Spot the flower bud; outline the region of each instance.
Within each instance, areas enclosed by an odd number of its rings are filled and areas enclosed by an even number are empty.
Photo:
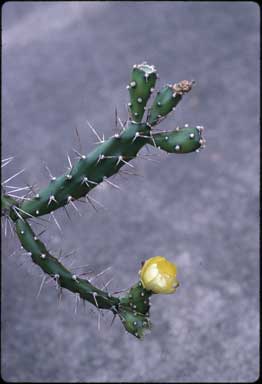
[[[167,294],[174,293],[179,284],[176,278],[176,266],[163,257],[161,256],[155,256],[145,261],[139,273],[142,284],[145,289],[153,292],[154,293],[158,293]]]

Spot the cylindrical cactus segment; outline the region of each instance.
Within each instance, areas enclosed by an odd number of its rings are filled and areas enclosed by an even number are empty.
[[[114,308],[119,304],[119,299],[111,296],[107,293],[95,287],[87,280],[82,279],[73,274],[68,270],[53,256],[48,252],[45,246],[37,237],[26,220],[17,219],[16,224],[16,231],[22,246],[30,255],[34,263],[38,265],[41,269],[55,280],[60,287],[65,288],[74,293],[78,294],[83,299],[87,300],[99,308],[104,309],[109,309],[116,312]]]
[[[100,309],[104,309],[111,310],[115,315],[118,314],[126,330],[138,338],[143,338],[143,331],[150,328],[149,311],[149,298],[153,292],[145,290],[142,285],[141,281],[132,286],[127,295],[122,298],[115,297],[104,291],[94,286],[87,280],[83,279],[72,273],[67,269],[53,256],[49,253],[42,241],[39,240],[33,231],[27,220],[19,219],[15,223],[15,229],[21,244],[31,257],[33,261],[37,265],[56,282],[57,286],[68,290],[75,294],[79,294],[79,297],[88,301]]]
[[[203,127],[192,127],[180,128],[178,127],[175,131],[156,133],[152,134],[152,138],[150,140],[150,144],[158,147],[167,152],[172,153],[177,153],[179,154],[193,152],[204,146],[206,140],[202,136]]]
[[[194,82],[190,81],[185,80],[173,85],[167,85],[163,87],[158,92],[152,105],[149,111],[147,118],[147,123],[151,126],[155,125],[162,119],[168,115],[177,105],[182,98],[183,94],[189,92],[191,89]]]
[[[135,65],[134,64],[130,82],[128,86],[130,97],[129,110],[133,121],[138,122],[142,120],[147,102],[151,94],[154,90],[155,85],[157,77],[157,72],[154,66],[151,66],[145,63]]]
[[[132,334],[139,339],[143,339],[144,333],[145,331],[150,330],[152,326],[148,316],[147,318],[147,316],[131,310],[130,308],[121,306],[118,309],[118,313],[121,320],[125,328],[128,332]]]
[[[148,314],[149,312],[150,305],[149,303],[149,299],[152,293],[148,290],[144,289],[144,288],[140,280],[137,284],[130,288],[130,289],[125,297],[121,298],[120,303],[122,306],[126,306],[132,309],[134,312],[138,312],[144,314]]]
[[[167,152],[178,153],[185,153],[194,151],[201,147],[205,142],[201,135],[202,131],[202,127],[190,128],[182,128],[177,131],[170,132],[152,133],[148,124],[129,122],[127,127],[119,136],[114,136],[100,144],[88,156],[84,156],[77,162],[69,173],[50,181],[49,185],[32,198],[23,202],[20,207],[19,216],[26,218],[34,216],[39,217],[51,212],[76,200],[86,195],[92,189],[109,177],[118,172],[119,169],[131,160],[135,158],[140,149],[147,143],[159,147]]]
[[[177,131],[171,132],[152,133],[148,124],[129,122],[127,127],[121,134],[114,136],[103,142],[87,156],[83,156],[74,166],[70,172],[55,179],[50,181],[49,185],[32,198],[23,202],[20,207],[19,215],[13,217],[16,212],[12,212],[12,219],[14,220],[19,217],[28,218],[33,216],[38,217],[52,212],[60,207],[64,206],[86,195],[92,189],[117,172],[123,166],[131,160],[135,158],[140,149],[147,143],[159,147],[167,152],[178,153],[185,153],[194,151],[201,147],[205,142],[201,135],[202,127],[190,128],[182,128]],[[7,204],[6,200],[3,204]]]
[[[98,145],[89,155],[83,156],[74,166],[70,172],[51,181],[47,187],[39,192],[35,197],[22,203],[20,215],[25,218],[32,216],[38,217],[44,215],[70,203],[70,202],[78,199],[84,196],[92,189],[117,172],[123,166],[135,157],[141,148],[147,143],[150,136],[150,128],[145,124],[129,122],[127,128],[120,134],[112,137]]]
[[[140,281],[132,287],[129,291],[126,296],[120,299],[120,303],[118,307],[118,313],[121,319],[126,330],[131,333],[138,338],[143,338],[144,331],[150,329],[151,325],[149,317],[149,312],[150,306],[149,299],[153,292],[147,290],[143,288],[141,281]]]

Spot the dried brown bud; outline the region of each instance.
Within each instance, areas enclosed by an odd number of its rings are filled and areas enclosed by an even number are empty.
[[[191,89],[194,82],[195,81],[192,81],[184,80],[180,82],[173,85],[173,91],[179,94],[183,94],[189,92]]]

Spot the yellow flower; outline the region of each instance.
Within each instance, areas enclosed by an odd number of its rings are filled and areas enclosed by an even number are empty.
[[[175,292],[175,291],[179,284],[176,278],[176,266],[163,257],[161,256],[155,256],[145,261],[139,273],[142,284],[145,289],[153,291],[155,293],[169,294]]]

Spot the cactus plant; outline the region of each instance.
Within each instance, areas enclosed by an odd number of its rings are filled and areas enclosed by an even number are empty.
[[[111,310],[113,314],[119,316],[126,330],[138,338],[142,338],[145,330],[150,329],[149,308],[151,295],[159,293],[173,293],[178,286],[175,266],[162,257],[157,256],[146,261],[141,268],[139,281],[129,289],[128,293],[121,298],[114,296],[92,285],[87,279],[83,279],[67,270],[58,259],[51,255],[44,244],[35,234],[29,223],[32,218],[37,218],[47,214],[52,214],[57,209],[65,206],[83,197],[88,198],[88,193],[102,182],[110,182],[108,179],[126,165],[132,166],[129,161],[136,158],[141,148],[148,144],[170,153],[182,154],[197,151],[204,146],[203,127],[178,127],[172,131],[154,132],[154,126],[158,124],[177,106],[183,95],[191,90],[193,83],[185,80],[173,85],[167,85],[158,91],[150,108],[145,107],[154,90],[158,75],[155,68],[145,62],[139,65],[134,65],[128,87],[131,100],[128,104],[129,118],[121,133],[116,134],[106,140],[99,137],[100,144],[88,155],[79,154],[79,160],[73,165],[70,161],[70,169],[58,178],[52,177],[48,185],[33,197],[19,200],[11,192],[7,191],[6,181],[2,183],[2,216],[6,216],[13,224],[21,246],[42,270],[56,281],[57,285],[74,293],[101,309]],[[148,111],[145,120],[142,122],[145,111]],[[5,166],[10,160],[6,159]]]

